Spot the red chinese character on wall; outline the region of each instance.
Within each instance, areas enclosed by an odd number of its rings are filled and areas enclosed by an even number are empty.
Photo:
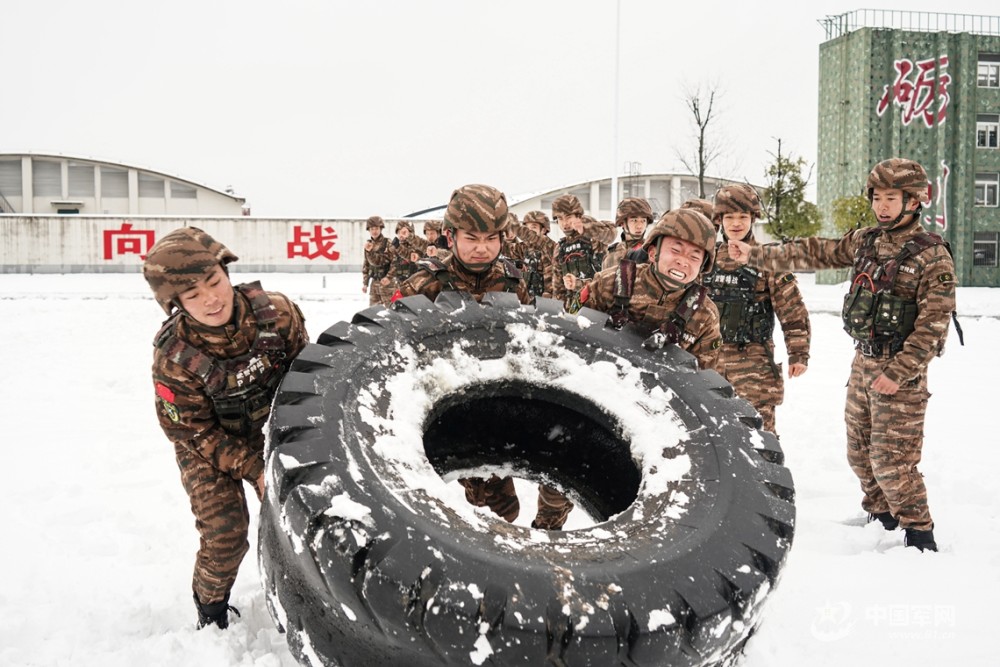
[[[926,214],[923,218],[925,226],[932,229],[936,228],[943,232],[947,231],[948,227],[947,210],[948,202],[947,198],[948,182],[950,170],[946,162],[941,160],[941,173],[936,178],[936,187],[933,189],[937,196],[933,204],[929,206],[937,210],[936,214],[932,216]]]
[[[152,230],[132,230],[132,223],[124,222],[120,229],[103,231],[103,248],[104,260],[110,260],[117,256],[134,254],[139,255],[140,259],[145,260],[146,254],[154,243],[156,233]]]
[[[311,260],[321,256],[334,261],[339,259],[340,255],[339,251],[333,249],[338,236],[333,227],[316,224],[310,232],[297,224],[293,229],[295,239],[287,244],[287,258],[304,257]]]
[[[896,76],[893,84],[884,86],[884,92],[876,107],[877,114],[881,117],[890,104],[900,107],[903,125],[909,125],[914,118],[922,118],[926,127],[930,128],[945,121],[950,97],[948,89],[952,77],[945,70],[950,62],[947,54],[939,57],[913,62],[907,59],[895,60],[894,65]]]

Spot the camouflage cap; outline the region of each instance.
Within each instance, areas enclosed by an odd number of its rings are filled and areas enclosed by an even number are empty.
[[[428,231],[435,231],[440,233],[442,229],[442,222],[439,220],[429,220],[424,223],[423,228],[424,234]]]
[[[718,229],[720,223],[716,223],[714,216],[714,204],[707,199],[695,198],[683,202],[680,207],[682,209],[692,209],[701,213],[707,218],[713,222],[717,229]]]
[[[615,223],[618,226],[624,226],[627,219],[638,217],[645,218],[649,224],[653,222],[653,215],[652,210],[649,204],[645,199],[637,198],[626,198],[619,203],[617,209]]]
[[[649,232],[644,247],[648,252],[650,247],[658,245],[659,241],[662,237],[675,237],[691,243],[705,250],[705,255],[702,267],[703,272],[714,264],[717,232],[710,220],[705,216],[696,210],[682,208],[665,212]]]
[[[930,186],[929,179],[925,170],[918,162],[903,158],[891,158],[882,161],[875,165],[869,174],[866,185],[867,196],[871,197],[874,189],[898,189],[911,196],[915,197],[923,204],[930,203]]]
[[[175,306],[175,299],[212,271],[217,266],[223,266],[238,260],[237,256],[222,244],[202,230],[194,227],[183,227],[169,233],[156,242],[147,255],[143,265],[143,274],[161,308],[169,315]]]
[[[384,221],[381,217],[376,215],[368,218],[366,222],[366,230],[374,227],[383,228],[385,225]]]
[[[526,213],[522,224],[535,223],[541,226],[545,233],[548,233],[551,229],[551,222],[547,215],[540,211],[537,210]]]
[[[443,226],[447,229],[459,229],[471,232],[501,232],[509,226],[510,221],[505,194],[488,185],[470,184],[461,187],[453,191],[443,221]]]
[[[406,228],[412,233],[414,233],[414,227],[412,222],[408,220],[398,220],[395,227],[395,232],[398,233],[401,229]]]
[[[756,190],[748,184],[736,183],[719,188],[714,197],[713,214],[712,219],[720,218],[728,213],[747,213],[755,217],[761,217],[761,200]]]
[[[584,216],[584,210],[580,201],[575,195],[569,194],[558,196],[552,203],[552,207],[553,217],[557,214],[561,214],[565,216]]]

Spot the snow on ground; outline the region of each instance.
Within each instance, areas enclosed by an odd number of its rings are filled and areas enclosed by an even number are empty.
[[[163,318],[139,274],[93,275],[0,275],[0,319],[3,323],[0,399],[5,487],[0,520],[5,529],[0,556],[0,665],[125,667],[165,665],[292,667],[296,664],[266,611],[255,560],[255,538],[231,600],[243,613],[228,631],[195,631],[189,580],[197,538],[169,445],[155,421],[149,374],[152,337]],[[1000,455],[996,430],[988,426],[1000,362],[1000,289],[959,288],[959,309],[968,342],[961,348],[952,330],[946,355],[932,363],[923,469],[927,482],[941,553],[925,555],[902,547],[902,532],[887,534],[877,526],[848,525],[861,516],[857,483],[844,458],[843,402],[852,350],[838,316],[843,287],[816,285],[807,274],[800,278],[813,318],[813,355],[807,374],[786,383],[786,403],[778,410],[778,427],[797,489],[798,522],[795,540],[781,583],[766,604],[763,626],[749,644],[745,667],[790,667],[849,664],[996,665],[990,638],[995,627],[993,600],[1000,587],[1000,538],[997,485]],[[328,326],[367,305],[358,274],[233,274],[238,281],[261,278],[266,288],[287,293],[302,306],[313,341]]]

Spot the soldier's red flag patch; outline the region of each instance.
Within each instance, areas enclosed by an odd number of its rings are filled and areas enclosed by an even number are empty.
[[[397,301],[403,297],[400,290],[397,289],[396,291],[391,298],[390,303],[393,303]]]
[[[586,303],[589,297],[589,283],[581,291],[579,297],[579,303],[582,305]]]
[[[161,383],[157,382],[155,388],[157,396],[161,398],[170,403],[175,403],[175,393],[167,387]]]

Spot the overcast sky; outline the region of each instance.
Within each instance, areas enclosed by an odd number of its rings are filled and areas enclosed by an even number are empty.
[[[50,152],[109,160],[151,168],[219,188],[232,186],[258,216],[396,216],[445,202],[453,188],[472,181],[491,184],[514,196],[610,175],[614,166],[637,161],[644,173],[682,169],[677,153],[693,149],[693,134],[684,91],[715,86],[722,94],[710,132],[727,143],[725,152],[709,170],[715,175],[758,182],[780,136],[784,150],[816,161],[818,49],[826,34],[816,20],[859,8],[825,0],[796,2],[621,0],[618,160],[613,162],[613,109],[616,0],[507,0],[501,1],[179,0],[157,3],[128,0],[5,0],[0,48],[4,72],[0,124],[0,152]],[[923,0],[883,0],[877,8],[1000,15],[995,0],[945,4]]]

